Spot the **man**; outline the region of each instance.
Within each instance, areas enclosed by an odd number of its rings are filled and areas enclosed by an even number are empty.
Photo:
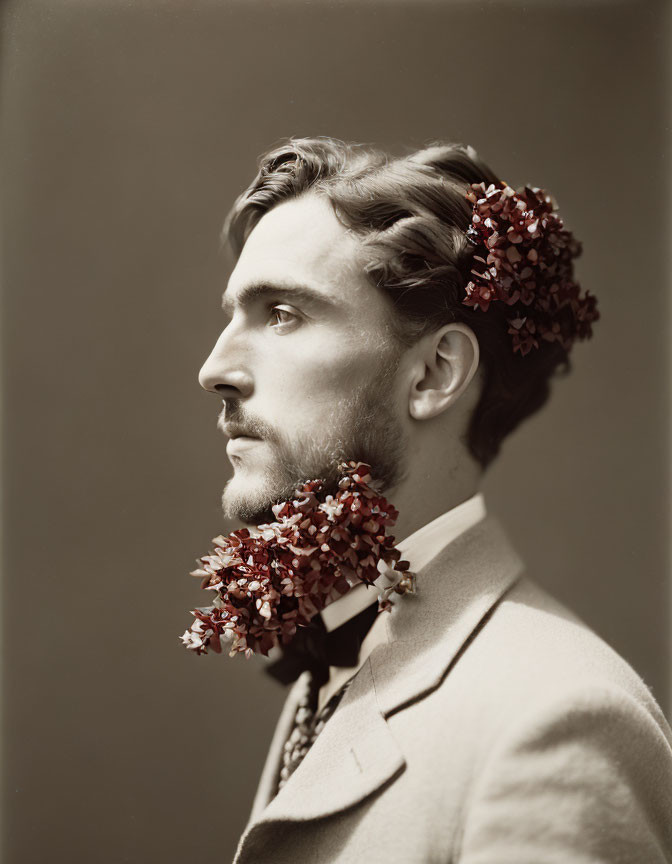
[[[483,501],[480,482],[506,435],[546,401],[553,372],[567,365],[573,339],[587,337],[596,315],[594,298],[579,296],[570,261],[581,249],[550,213],[550,199],[537,189],[516,195],[467,147],[437,144],[396,160],[377,150],[325,138],[291,139],[262,158],[258,175],[233,206],[224,230],[238,257],[223,298],[227,324],[200,373],[200,384],[223,399],[221,423],[234,473],[222,496],[224,514],[252,526],[274,520],[273,505],[291,498],[298,484],[317,477],[336,488],[341,459],[365,461],[400,514],[393,532],[415,578],[415,592],[397,597],[391,611],[376,609],[376,593],[362,583],[325,608],[276,659],[277,678],[295,680],[285,703],[235,862],[436,862],[535,864],[542,862],[672,862],[672,732],[648,689],[636,673],[583,623],[538,586]]]

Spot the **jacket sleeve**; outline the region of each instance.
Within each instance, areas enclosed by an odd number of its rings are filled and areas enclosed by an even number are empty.
[[[653,700],[639,700],[614,686],[583,688],[535,708],[513,723],[494,746],[476,780],[464,816],[461,850],[453,858],[463,864],[618,864],[659,864],[672,862],[672,737],[669,726]]]

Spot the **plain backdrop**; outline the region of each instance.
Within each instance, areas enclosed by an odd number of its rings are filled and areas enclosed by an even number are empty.
[[[234,197],[254,176],[258,155],[286,135],[327,135],[380,144],[399,154],[435,138],[471,144],[511,185],[538,184],[554,193],[566,224],[585,245],[576,275],[600,300],[594,340],[575,346],[572,376],[556,383],[550,404],[509,438],[485,485],[486,505],[502,519],[534,577],[571,607],[633,664],[665,708],[670,707],[669,434],[669,14],[663,2],[334,2],[161,0],[14,0],[3,5],[1,114],[2,152],[4,687],[4,860],[13,864],[230,860],[245,822],[285,691],[263,673],[263,660],[189,654],[178,640],[204,596],[188,574],[215,536],[239,526],[222,522],[219,499],[230,468],[216,423],[221,401],[198,388],[197,373],[221,329],[219,301],[232,264],[219,250],[219,227]]]

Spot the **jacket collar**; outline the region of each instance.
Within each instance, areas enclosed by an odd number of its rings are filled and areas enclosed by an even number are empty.
[[[380,709],[386,717],[438,686],[451,667],[463,645],[481,625],[491,609],[523,572],[524,563],[511,544],[500,523],[494,516],[487,516],[444,547],[417,575],[417,593],[397,598],[387,620],[387,643],[373,651],[370,658]]]
[[[307,681],[304,674],[294,683],[277,726],[246,830],[241,838],[234,864],[253,859],[269,825],[282,821],[298,822],[329,815],[356,804],[402,772],[406,764],[402,750],[387,726],[387,718],[437,687],[452,667],[465,643],[484,625],[492,608],[522,574],[525,565],[510,543],[498,520],[490,514],[442,548],[417,574],[417,593],[396,597],[392,611],[387,613],[387,642],[377,646],[352,681],[338,707],[295,772],[277,795],[269,802],[284,743],[291,727],[294,710]]]

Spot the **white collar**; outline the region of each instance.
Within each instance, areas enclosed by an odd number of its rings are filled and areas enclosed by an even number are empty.
[[[441,549],[474,524],[485,517],[486,512],[483,494],[479,492],[468,499],[445,512],[420,528],[396,545],[410,565],[410,571],[417,572],[429,562]],[[391,583],[382,572],[374,587],[361,583],[354,586],[344,596],[333,602],[320,612],[327,631],[333,630],[349,620],[376,600],[380,590]]]

